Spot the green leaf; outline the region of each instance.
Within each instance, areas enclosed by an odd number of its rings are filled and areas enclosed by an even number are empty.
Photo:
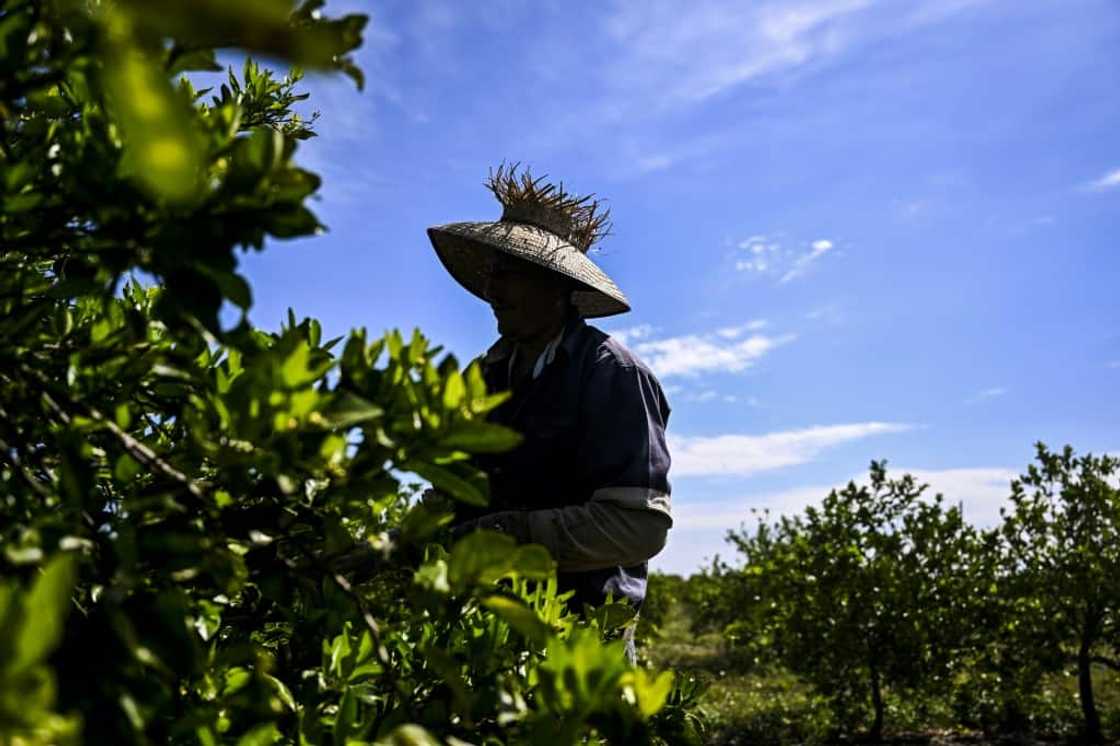
[[[470,420],[456,423],[441,441],[441,445],[474,453],[493,453],[507,451],[522,443],[522,436],[512,429],[499,425],[479,420]]]
[[[290,238],[317,234],[324,228],[315,215],[306,207],[300,206],[294,209],[288,210],[275,209],[267,214],[264,221],[264,229],[277,238]]]
[[[229,669],[225,672],[223,689],[222,690],[223,696],[228,696],[237,692],[247,687],[252,679],[252,673],[248,670],[242,667],[234,667]]]
[[[464,588],[474,584],[487,584],[507,575],[512,571],[511,561],[516,549],[516,541],[511,537],[503,533],[491,531],[476,531],[455,542],[448,559],[448,577],[453,587]]]
[[[441,746],[440,741],[420,725],[413,724],[406,724],[398,727],[385,739],[378,740],[374,746]]]
[[[407,461],[401,465],[402,470],[413,472],[422,478],[430,482],[434,487],[447,493],[459,500],[470,505],[484,506],[488,504],[488,499],[484,492],[468,481],[455,473],[449,468],[422,461]]]
[[[444,409],[450,411],[456,410],[461,406],[466,394],[466,387],[462,375],[457,371],[453,370],[447,375],[444,385],[443,394],[442,398]]]
[[[173,202],[192,201],[200,191],[203,150],[192,120],[193,114],[175,94],[159,65],[132,43],[129,32],[131,21],[127,15],[115,12],[108,6],[103,10],[118,33],[112,35],[102,74],[113,112],[122,132],[124,145],[123,173],[134,180],[154,197]]]
[[[283,386],[290,389],[302,387],[313,381],[314,377],[309,371],[310,349],[306,341],[300,340],[285,359],[280,368],[280,379]]]
[[[506,596],[493,595],[483,599],[482,604],[500,617],[512,628],[537,645],[545,645],[552,633],[551,628],[540,619],[532,608],[520,601]]]
[[[634,608],[625,603],[607,603],[595,608],[593,614],[601,630],[613,630],[624,626],[634,620],[636,613]]]
[[[17,673],[42,662],[59,643],[70,607],[70,596],[76,580],[76,564],[72,555],[56,555],[47,565],[42,574],[38,577],[24,600],[24,618],[16,636],[14,648],[14,658],[7,667],[8,673]]]
[[[141,472],[141,465],[133,458],[129,454],[125,453],[118,458],[113,469],[113,475],[116,480],[123,484],[128,484]]]
[[[33,15],[30,9],[33,6],[27,5],[27,12],[12,12],[7,5],[5,14],[0,20],[0,70],[13,70],[18,65],[24,62],[28,39],[33,23]]]
[[[254,727],[240,738],[237,743],[238,746],[270,746],[282,740],[283,736],[276,725],[272,722]]]
[[[441,528],[451,523],[454,519],[454,515],[449,512],[432,508],[423,503],[418,503],[410,508],[401,521],[401,538],[404,543],[416,544],[422,542]]]
[[[674,679],[672,671],[663,671],[659,673],[650,672],[642,668],[634,668],[628,683],[635,693],[639,709],[643,717],[648,719],[661,710],[665,703],[672,689]]]
[[[327,408],[322,413],[333,427],[347,428],[363,422],[380,419],[385,412],[382,408],[355,394],[348,392],[343,392],[335,397]]]
[[[266,673],[262,675],[263,680],[270,685],[280,701],[291,711],[295,712],[298,708],[293,696],[287,686],[279,679]]]
[[[553,559],[545,547],[535,544],[519,546],[511,561],[511,567],[520,577],[535,579],[545,579],[553,572],[555,565]]]
[[[92,449],[79,432],[71,430],[63,432],[60,438],[60,452],[61,458],[60,481],[61,491],[66,498],[79,505],[83,504],[92,492],[94,483],[94,472],[91,463]]]
[[[214,49],[197,49],[189,50],[178,47],[174,47],[170,53],[167,66],[167,75],[173,76],[190,71],[205,71],[220,72],[224,68],[216,62]]]

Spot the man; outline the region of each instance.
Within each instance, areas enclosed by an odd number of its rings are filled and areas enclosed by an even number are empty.
[[[492,305],[500,338],[482,359],[484,376],[491,390],[509,390],[512,396],[491,414],[491,420],[520,431],[525,439],[515,450],[479,460],[490,481],[491,502],[484,514],[474,516],[472,525],[506,532],[519,540],[545,545],[557,563],[561,590],[572,590],[575,609],[604,603],[608,594],[639,607],[645,595],[647,560],[663,548],[671,520],[665,428],[670,409],[656,377],[621,342],[585,323],[584,318],[628,312],[629,302],[613,282],[585,254],[608,229],[607,214],[590,197],[577,198],[514,167],[493,172],[487,184],[504,206],[501,220],[487,223],[457,223],[430,228],[428,234],[440,260],[460,284]]]

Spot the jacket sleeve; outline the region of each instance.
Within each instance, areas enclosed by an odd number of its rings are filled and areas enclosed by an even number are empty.
[[[472,523],[471,527],[502,531],[511,535],[521,543],[539,543],[548,549],[561,572],[586,571],[620,566],[627,567],[639,564],[653,557],[664,547],[671,520],[659,510],[631,509],[609,501],[592,501],[587,503],[556,508],[525,511],[503,511],[485,516]]]
[[[591,496],[588,502],[561,508],[530,511],[524,516],[524,539],[547,546],[562,571],[590,570],[615,566],[631,566],[648,560],[663,548],[672,522],[668,473],[670,462],[665,430],[670,410],[658,381],[646,367],[621,358],[610,349],[602,350],[589,371],[583,385],[580,413],[581,437],[575,465]]]
[[[657,511],[671,518],[670,486],[668,478],[670,459],[666,439],[666,427],[670,409],[659,383],[649,370],[635,362],[620,358],[609,350],[604,350],[591,368],[584,383],[580,412],[582,434],[575,464],[594,501],[615,504],[629,509]]]

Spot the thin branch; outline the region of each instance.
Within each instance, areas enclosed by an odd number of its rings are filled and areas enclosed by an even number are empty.
[[[321,557],[310,550],[298,536],[292,536],[291,540],[301,553],[315,568],[329,577],[332,581],[360,610],[363,620],[373,639],[379,659],[386,668],[386,672],[391,674],[392,669],[388,652],[382,641],[380,627],[369,608],[365,600],[353,587],[349,580],[340,573],[331,568]]]
[[[1107,658],[1103,656],[1091,656],[1090,661],[1107,667],[1115,671],[1120,672],[1120,661]]]
[[[0,449],[3,453],[4,460],[8,462],[25,483],[38,495],[45,500],[52,499],[52,492],[36,478],[31,473],[23,463],[21,459],[17,458],[13,455],[16,449],[10,445],[2,438],[0,438]]]
[[[200,499],[206,498],[207,490],[165,461],[149,447],[124,431],[95,408],[73,400],[67,394],[55,392],[72,409],[106,427],[134,458],[184,486],[194,496]],[[386,667],[386,671],[391,674],[390,658],[382,640],[380,628],[366,602],[345,577],[326,564],[321,558],[311,551],[297,538],[294,543],[315,568],[329,577],[332,581],[360,610],[363,621],[373,637],[379,659]],[[47,388],[54,388],[39,372],[22,365],[21,370],[36,379],[42,387],[40,392],[46,402],[65,423],[71,422],[71,415],[53,399]]]
[[[72,415],[53,399],[52,393],[65,401],[69,408],[105,427],[121,444],[131,456],[144,465],[182,485],[191,495],[200,500],[206,499],[206,491],[188,476],[167,462],[148,446],[120,428],[116,423],[108,419],[96,408],[74,400],[62,392],[46,390],[52,387],[39,372],[22,365],[21,370],[38,380],[42,387],[40,392],[46,402],[65,423],[69,423]]]

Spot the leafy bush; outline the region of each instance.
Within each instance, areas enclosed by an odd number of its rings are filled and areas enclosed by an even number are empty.
[[[362,76],[346,55],[360,43],[365,17],[323,18],[319,1],[180,2],[4,0],[0,14],[3,214],[0,218],[0,630],[0,743],[359,743],[656,742],[658,724],[679,725],[681,693],[670,676],[628,666],[609,613],[577,618],[568,611],[546,551],[485,531],[449,541],[457,504],[484,505],[487,486],[470,455],[511,447],[519,437],[484,420],[502,398],[486,392],[477,366],[464,368],[418,333],[369,339],[364,330],[324,341],[319,323],[291,315],[279,333],[264,333],[247,323],[252,291],[237,271],[237,252],[321,229],[306,203],[320,180],[293,162],[298,141],[315,134],[292,110],[299,71],[281,79],[249,62],[208,100],[177,74],[216,68],[213,47],[232,46]],[[226,330],[219,321],[223,305],[242,309],[241,323]],[[411,474],[436,488],[418,498]],[[139,271],[153,286],[127,280]]]
[[[931,500],[910,476],[889,480],[882,465],[873,463],[869,487],[850,484],[800,515],[729,534],[745,563],[740,570],[717,561],[708,571],[689,578],[685,586],[697,633],[719,628],[742,657],[720,655],[735,672],[768,683],[758,667],[770,662],[797,675],[829,703],[835,735],[849,733],[871,720],[871,738],[878,738],[887,719],[896,728],[963,727],[994,734],[1033,732],[1100,742],[1116,719],[1117,588],[1120,515],[1119,463],[1113,457],[1076,456],[1069,446],[1057,454],[1038,444],[1036,462],[1010,488],[1010,505],[999,528],[980,532],[964,524],[958,508],[943,509],[940,496]],[[741,708],[770,718],[798,700],[789,693],[778,699],[794,698],[771,709]],[[774,721],[771,738],[789,732]]]
[[[924,488],[908,476],[890,481],[882,464],[872,463],[870,486],[851,485],[828,495],[819,507],[808,507],[804,516],[784,517],[772,525],[761,521],[755,532],[729,535],[747,561],[737,579],[740,618],[726,628],[732,642],[775,660],[806,679],[831,700],[841,726],[847,730],[860,723],[867,702],[872,708],[871,739],[880,739],[886,713],[885,689],[946,689],[961,644],[956,623],[976,588],[969,574],[977,544],[976,532],[963,523],[959,508],[942,509],[940,497],[923,500]]]

